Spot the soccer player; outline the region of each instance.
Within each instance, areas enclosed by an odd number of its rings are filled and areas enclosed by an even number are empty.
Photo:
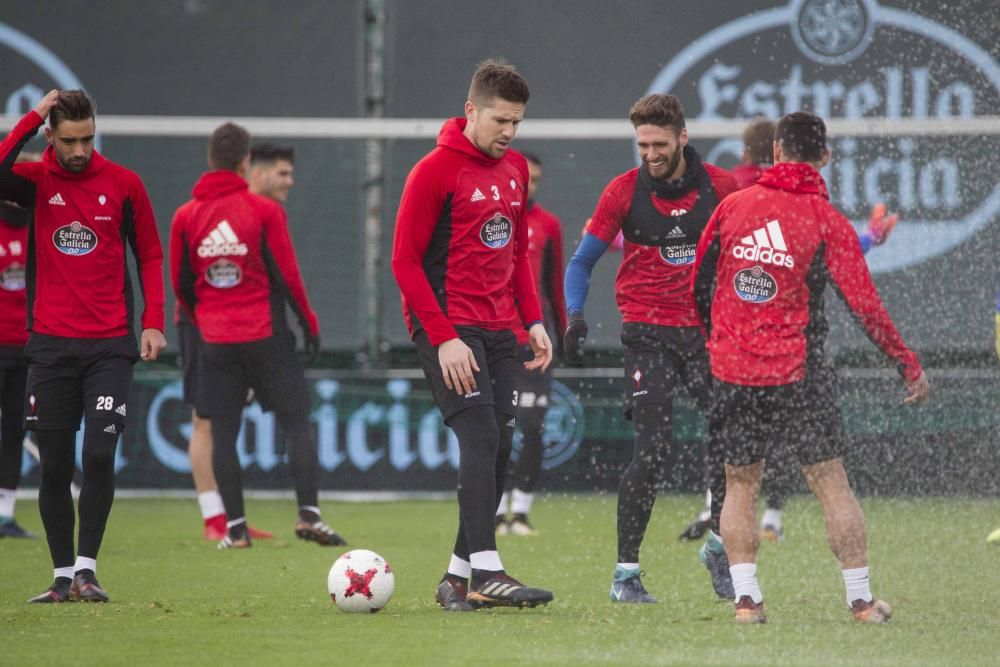
[[[288,441],[288,456],[299,508],[295,531],[299,538],[326,546],[344,545],[345,540],[321,520],[318,504],[318,465],[316,444],[309,419],[310,399],[302,367],[295,354],[295,339],[284,316],[286,298],[293,307],[307,339],[307,349],[319,348],[319,323],[309,303],[292,246],[284,210],[275,201],[250,193],[245,178],[250,162],[250,136],[242,127],[228,122],[214,130],[209,142],[208,161],[211,170],[200,178],[193,189],[193,199],[178,208],[171,229],[170,261],[172,285],[182,308],[197,328],[203,341],[199,351],[197,414],[211,420],[213,468],[227,516],[227,535],[218,543],[219,549],[251,547],[252,543],[245,516],[241,472],[236,445],[248,389],[252,388],[265,409],[274,410]]]
[[[746,126],[742,134],[744,149],[742,162],[731,171],[741,189],[745,189],[756,183],[766,169],[773,165],[773,145],[776,123],[766,118],[756,118]],[[783,539],[782,516],[792,481],[794,461],[783,458],[771,458],[764,474],[763,488],[768,490],[765,510],[761,518],[761,537],[769,541],[777,542]],[[878,203],[873,207],[867,228],[858,234],[862,249],[865,254],[873,247],[884,243],[898,220],[897,214],[888,214],[884,203]],[[817,353],[809,358],[807,376],[824,375],[823,382],[836,382],[834,371],[826,366],[823,353],[825,342],[826,326],[819,329],[810,329],[809,334],[812,339],[809,349]],[[680,539],[692,540],[701,538],[711,526],[711,494],[709,490],[705,508],[681,534]]]
[[[212,438],[210,421],[198,415],[196,410],[192,409],[192,432],[188,449],[193,479],[204,524],[204,536],[206,540],[217,542],[225,537],[227,531],[224,505],[218,490],[212,466]],[[293,180],[294,148],[264,143],[252,146],[250,154],[250,166],[247,178],[250,192],[270,198],[281,204],[286,203]],[[184,376],[183,387],[185,401],[194,407],[197,392],[199,333],[178,306],[175,315],[179,337]],[[248,524],[247,529],[251,539],[269,539],[274,536],[270,531],[262,530]],[[316,348],[310,351],[311,357],[319,352]]]
[[[39,507],[54,568],[54,584],[29,602],[50,603],[74,599],[106,603],[109,598],[96,579],[97,559],[114,496],[116,445],[125,425],[135,360],[154,361],[165,346],[162,248],[146,190],[138,176],[94,151],[95,115],[93,103],[83,91],[51,91],[21,120],[0,144],[0,197],[24,204],[29,212],[27,279],[28,374],[26,383],[25,428],[35,431],[41,462]],[[75,433],[86,416],[82,449],[83,476],[79,501],[79,543],[74,551],[75,515],[70,487],[75,466]],[[126,246],[132,247],[145,304],[138,350],[134,330],[132,288],[126,263]],[[47,118],[45,133],[48,144],[40,162],[14,164],[14,159]]]
[[[496,516],[496,530],[498,535],[532,536],[537,534],[528,517],[534,498],[534,490],[543,465],[545,417],[548,409],[552,380],[552,366],[541,372],[521,368],[518,386],[518,402],[517,419],[522,435],[520,456],[513,468],[511,479],[513,488],[510,493],[504,492]],[[562,231],[559,219],[536,202],[535,196],[543,174],[542,162],[536,155],[524,152],[529,171],[526,222],[528,229],[528,259],[535,279],[547,330],[564,331],[566,324],[566,312],[562,278],[563,268]],[[529,344],[527,331],[516,321],[513,326],[518,339],[522,359],[527,362],[533,358],[533,352]],[[512,514],[509,523],[506,517],[508,506]]]
[[[624,238],[623,254],[616,280],[616,297],[623,319],[621,338],[624,346],[625,399],[624,414],[635,426],[634,451],[619,488],[617,518],[618,558],[609,595],[614,602],[653,603],[657,599],[648,593],[640,580],[639,553],[656,497],[659,479],[672,439],[672,402],[684,387],[706,414],[709,406],[710,386],[708,359],[689,287],[696,242],[719,201],[738,188],[727,171],[703,162],[688,141],[683,108],[674,95],[652,94],[639,99],[629,111],[642,164],[614,178],[603,192],[589,226],[566,271],[565,284],[569,321],[563,345],[570,360],[581,359],[588,328],[583,314],[592,268],[621,231]],[[725,553],[716,540],[711,550],[713,585],[727,595]],[[724,484],[721,460],[717,462],[714,486]]]
[[[23,413],[27,368],[24,346],[28,338],[26,327],[26,266],[28,231],[28,211],[16,202],[0,201],[0,537],[31,538],[37,537],[23,528],[15,520],[16,491],[20,481],[22,462],[22,446],[24,434]],[[15,162],[37,162],[41,156],[21,152]]]
[[[512,65],[486,60],[475,69],[463,115],[444,122],[435,148],[414,166],[406,181],[398,211],[393,245],[392,270],[401,291],[404,318],[444,421],[456,434],[460,449],[458,480],[459,526],[451,560],[435,594],[438,602],[446,611],[469,611],[476,608],[500,606],[532,607],[552,601],[550,591],[525,586],[507,574],[496,547],[494,519],[504,483],[516,423],[519,368],[517,338],[510,326],[518,313],[534,355],[525,368],[544,371],[552,360],[551,342],[545,330],[527,255],[528,227],[526,222],[528,169],[524,157],[509,148],[522,119],[529,96],[528,85]]]
[[[826,284],[832,283],[871,338],[898,366],[908,393],[904,403],[924,401],[930,388],[916,355],[905,346],[875,290],[852,225],[830,205],[820,170],[829,160],[824,122],[811,112],[794,112],[779,120],[774,141],[775,164],[755,185],[722,201],[707,225],[698,246],[693,276],[693,290],[703,327],[708,331],[711,366],[714,378],[709,449],[724,451],[727,484],[721,526],[735,592],[735,620],[739,623],[762,623],[767,621],[755,563],[759,537],[753,512],[768,454],[797,457],[809,486],[823,507],[829,543],[843,570],[847,604],[859,622],[882,623],[891,617],[890,605],[873,597],[869,587],[866,531],[863,514],[849,485],[842,461],[846,441],[839,409],[836,383],[807,377],[811,328],[825,328],[821,305]]]

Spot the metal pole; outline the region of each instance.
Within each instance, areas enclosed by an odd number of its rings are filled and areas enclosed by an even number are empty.
[[[382,300],[381,279],[382,204],[384,177],[384,139],[368,138],[365,143],[365,243],[364,264],[365,356],[364,366],[378,365],[382,355]],[[385,6],[384,0],[366,0],[365,4],[366,118],[381,118],[384,112],[385,94],[384,82]]]

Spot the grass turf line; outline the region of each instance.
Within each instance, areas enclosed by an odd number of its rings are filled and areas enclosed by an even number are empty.
[[[275,540],[257,542],[252,550],[221,552],[199,538],[201,524],[194,499],[120,499],[113,508],[97,574],[113,600],[109,605],[26,605],[25,600],[50,584],[51,568],[44,540],[0,539],[0,643],[4,665],[39,664],[40,656],[82,664],[254,664],[533,665],[995,665],[1000,616],[996,612],[1000,580],[1000,549],[985,544],[985,535],[1000,522],[1000,501],[953,499],[870,499],[863,501],[870,529],[873,592],[891,602],[896,613],[890,627],[858,627],[847,613],[839,569],[827,547],[818,505],[812,499],[794,498],[785,515],[785,542],[762,545],[758,564],[771,622],[763,627],[735,627],[731,622],[731,604],[716,601],[706,572],[697,561],[697,544],[676,542],[676,536],[701,504],[697,497],[660,496],[641,556],[646,586],[661,602],[640,607],[611,604],[607,596],[615,558],[615,496],[540,497],[531,516],[541,536],[499,538],[500,553],[509,572],[529,584],[553,589],[557,598],[548,608],[445,614],[433,603],[433,589],[446,564],[458,517],[454,502],[324,503],[324,518],[358,548],[371,548],[390,560],[396,575],[396,595],[384,611],[376,615],[345,614],[334,608],[326,593],[326,572],[343,549],[323,549],[293,537],[294,507],[290,501],[248,501],[251,523],[275,531]],[[20,501],[16,513],[24,527],[42,534],[36,503]]]

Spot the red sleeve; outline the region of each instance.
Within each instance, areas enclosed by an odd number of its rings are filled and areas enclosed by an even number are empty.
[[[550,227],[549,237],[552,245],[552,267],[550,267],[550,282],[549,287],[551,295],[559,332],[565,332],[567,325],[566,305],[563,280],[564,264],[562,230],[558,218],[552,216],[547,220]]]
[[[0,172],[8,174],[12,171],[14,163],[24,146],[35,134],[44,121],[36,112],[32,111],[23,116],[0,144]]]
[[[267,206],[258,211],[262,221],[265,244],[284,282],[284,286],[303,329],[311,336],[318,336],[320,331],[318,319],[309,302],[291,239],[285,212],[281,206],[264,201]]]
[[[143,329],[156,329],[162,332],[164,328],[165,312],[163,266],[163,252],[152,208],[145,188],[138,176],[132,175],[129,191],[129,200],[133,208],[134,224],[134,241],[133,250],[136,259],[137,269],[144,300],[144,309],[141,320]]]
[[[528,248],[528,226],[526,209],[522,205],[520,218],[515,228],[515,233],[513,285],[515,299],[521,320],[527,330],[527,325],[544,320],[537,294],[537,283],[533,276],[527,252]],[[522,177],[521,182],[526,185],[529,179],[526,159],[522,158],[516,163]],[[522,201],[527,201],[527,193],[525,188],[522,192]]]
[[[178,304],[184,315],[194,323],[194,303],[189,300],[191,290],[185,286],[185,280],[190,281],[190,277],[184,277],[185,267],[189,267],[190,263],[184,261],[187,248],[184,236],[184,227],[187,217],[181,207],[175,214],[171,226],[169,245],[169,260],[171,285]]]
[[[628,188],[627,173],[611,181],[603,191],[591,220],[587,226],[586,231],[606,243],[612,243],[620,232],[623,221],[627,214],[630,206],[633,192],[632,188]]]
[[[399,205],[395,227],[391,265],[393,273],[407,306],[415,314],[426,333],[431,344],[436,346],[459,335],[440,307],[424,271],[422,262],[441,214],[447,194],[440,178],[433,174],[430,162],[426,158],[415,166],[408,176]]]
[[[833,285],[864,329],[869,338],[888,356],[900,364],[900,372],[907,381],[915,381],[922,371],[917,355],[907,348],[885,309],[872,280],[854,229],[850,223],[838,213],[831,211],[824,222],[825,262],[829,270]]]
[[[712,177],[713,185],[716,191],[717,196],[720,202],[730,194],[739,190],[740,188],[738,183],[734,176],[729,172],[722,169],[716,168]]]

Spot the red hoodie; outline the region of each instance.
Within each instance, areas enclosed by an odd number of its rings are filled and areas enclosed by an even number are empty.
[[[818,171],[806,163],[781,163],[767,170],[755,185],[727,197],[716,209],[699,242],[693,275],[693,290],[703,326],[710,329],[709,346],[713,376],[727,383],[752,386],[785,385],[805,378],[807,347],[805,331],[811,314],[810,304],[821,297],[829,279],[875,344],[898,363],[903,376],[911,382],[920,376],[921,368],[916,355],[906,347],[888,315],[873,284],[853,227],[828,201],[827,187]]]
[[[249,192],[245,180],[236,172],[223,170],[204,173],[193,189],[194,198],[177,209],[171,226],[170,261],[172,286],[183,310],[191,314],[205,341],[220,344],[252,342],[273,336],[274,328],[284,326],[284,305],[286,297],[308,335],[319,336],[319,321],[308,300],[291,241],[284,209],[272,200]]]
[[[61,167],[50,145],[44,152],[42,161],[14,164],[16,157],[44,121],[33,110],[24,116],[0,145],[0,197],[20,202],[29,210],[30,228],[27,264],[28,328],[35,333],[77,338],[108,338],[134,333],[132,288],[126,261],[126,245],[132,246],[145,305],[141,327],[163,330],[164,322],[163,254],[149,198],[138,175],[105,158],[95,150],[85,169],[77,174]]]
[[[403,312],[411,337],[422,327],[433,346],[457,337],[455,325],[468,325],[490,330],[509,330],[518,313],[524,325],[542,320],[541,313],[527,257],[528,234],[525,216],[527,205],[527,166],[524,157],[509,149],[501,159],[494,159],[481,152],[463,135],[467,120],[455,117],[443,124],[436,147],[413,167],[407,179],[397,214],[391,267],[401,291]]]

